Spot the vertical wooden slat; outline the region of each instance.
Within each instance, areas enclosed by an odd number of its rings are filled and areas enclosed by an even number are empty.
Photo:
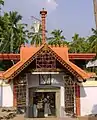
[[[80,116],[80,85],[79,87],[76,83],[75,87],[75,91],[76,99],[75,97],[76,107],[76,115],[79,116]]]
[[[25,74],[23,77],[22,75],[20,76],[14,80],[13,87],[13,106],[16,107],[24,107],[26,104],[26,85]]]
[[[29,104],[29,90],[28,86],[28,82],[27,78],[28,80],[27,75],[26,73],[26,81],[27,81],[26,85],[27,83],[26,88],[26,104],[27,108]]]

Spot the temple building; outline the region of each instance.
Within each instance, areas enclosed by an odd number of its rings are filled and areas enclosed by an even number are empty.
[[[45,24],[45,18],[47,13],[48,12],[44,10],[40,11],[40,12],[42,20],[42,45],[38,46],[26,46],[22,45],[20,49],[20,54],[16,55],[3,55],[4,59],[7,59],[8,56],[10,56],[9,59],[13,59],[19,61],[6,71],[0,73],[0,80],[1,78],[0,85],[1,85],[0,90],[1,94],[0,92],[1,97],[0,104],[3,107],[14,107],[24,109],[26,108],[26,116],[29,117],[36,117],[40,118],[47,117],[56,117],[61,118],[74,114],[78,116],[82,116],[92,114],[96,114],[97,112],[97,94],[95,93],[97,90],[97,81],[95,80],[96,76],[96,74],[94,73],[90,73],[84,70],[80,66],[82,61],[83,62],[88,61],[93,58],[97,55],[95,53],[87,54],[73,54],[68,53],[68,47],[64,45],[58,46],[51,46],[46,43]],[[1,60],[1,56],[0,54],[0,58]],[[14,57],[17,56],[16,58]]]

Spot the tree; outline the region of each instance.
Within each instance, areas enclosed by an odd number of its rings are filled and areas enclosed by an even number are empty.
[[[1,15],[1,6],[4,5],[4,0],[0,0],[0,17]]]
[[[63,31],[61,30],[56,30],[55,28],[55,30],[51,32],[52,37],[49,37],[48,40],[48,44],[53,45],[59,45],[60,46],[62,44],[68,44],[66,40],[65,42],[65,37],[62,35],[61,35]]]
[[[28,24],[19,24],[18,23],[17,28],[14,34],[15,39],[16,39],[13,44],[13,49],[15,53],[18,53],[20,51],[20,47],[23,43],[24,44],[28,43],[28,35],[29,31],[26,29],[27,25]]]
[[[93,35],[92,35],[89,37],[88,38],[90,46],[89,52],[93,52],[97,53],[97,30],[96,30],[92,28]]]
[[[0,5],[4,5],[4,0],[0,0]]]
[[[31,28],[32,31],[28,33],[30,40],[31,38],[31,43],[30,41],[31,45],[41,45],[42,43],[42,27],[40,23],[39,27],[39,30],[37,31],[35,31],[35,27],[33,25]]]
[[[80,37],[78,33],[77,35],[76,32],[72,38],[72,40],[69,44],[70,48],[69,52],[74,53],[83,53],[88,52],[89,47],[89,43],[87,39],[83,37]]]
[[[19,12],[11,12],[7,13],[3,13],[5,14],[2,16],[0,16],[0,53],[19,53],[20,47],[21,45],[26,43],[28,42],[27,37],[28,35],[27,24],[24,24],[20,21],[22,20],[22,16],[17,13]],[[5,70],[6,70],[12,66],[14,62],[15,61],[7,61],[3,60],[1,61],[0,62],[0,69]]]
[[[4,13],[4,16],[1,16],[0,19],[1,17],[0,22],[0,39],[1,37],[0,41],[1,39],[0,44],[0,52],[7,53],[15,53],[19,52],[19,46],[20,48],[21,44],[25,44],[27,41],[27,35],[28,31],[26,29],[27,25],[25,24],[20,23],[22,19],[22,16],[17,13],[19,12],[10,12],[8,13]]]

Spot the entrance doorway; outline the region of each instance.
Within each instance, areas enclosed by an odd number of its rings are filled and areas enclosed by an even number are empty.
[[[33,95],[33,117],[43,118],[44,117],[51,117],[56,116],[56,105],[55,102],[56,104],[55,98],[55,94],[57,93],[53,92],[34,92]]]

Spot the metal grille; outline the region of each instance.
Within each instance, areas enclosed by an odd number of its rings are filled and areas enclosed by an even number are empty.
[[[70,78],[72,77],[68,77],[65,81],[65,112],[70,114],[74,114],[74,89],[75,85],[72,79]]]
[[[56,68],[56,62],[55,58],[54,58],[49,50],[41,50],[41,52],[37,55],[36,60],[36,68],[43,68],[41,69],[49,68],[47,69],[52,68]]]
[[[26,87],[27,83],[26,80],[26,76],[24,75],[25,76],[20,76],[17,81],[16,79],[14,82],[14,94],[16,101],[16,106],[18,107],[22,107],[26,106]]]

